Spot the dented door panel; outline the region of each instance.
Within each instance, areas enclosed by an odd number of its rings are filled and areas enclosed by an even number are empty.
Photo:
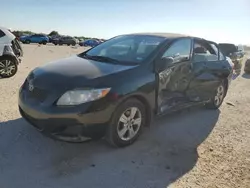
[[[159,74],[159,88],[158,93],[159,91],[158,100],[158,104],[160,104],[159,108],[161,112],[165,111],[166,109],[171,108],[179,104],[186,102],[187,100],[185,93],[188,87],[189,83],[191,70],[190,67],[190,62],[189,61],[185,62],[177,63],[169,67],[164,71],[160,73]]]

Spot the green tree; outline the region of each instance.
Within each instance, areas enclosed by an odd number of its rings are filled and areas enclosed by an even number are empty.
[[[49,36],[58,35],[60,34],[56,31],[51,31],[49,34]]]

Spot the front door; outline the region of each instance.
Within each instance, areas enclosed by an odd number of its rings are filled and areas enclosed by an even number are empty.
[[[159,59],[166,57],[173,57],[174,61],[172,64],[168,65],[164,71],[157,73],[158,87],[158,93],[157,97],[158,111],[159,114],[164,113],[168,110],[176,107],[182,104],[187,102],[186,91],[188,87],[190,81],[191,67],[191,61],[190,63],[191,54],[192,40],[189,38],[183,38],[179,39],[170,45],[162,54]]]

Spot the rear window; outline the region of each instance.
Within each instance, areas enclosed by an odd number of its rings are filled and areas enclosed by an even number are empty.
[[[5,36],[5,34],[1,29],[0,32],[0,38]]]

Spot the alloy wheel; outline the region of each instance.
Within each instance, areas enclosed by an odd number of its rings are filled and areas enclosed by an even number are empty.
[[[132,139],[136,136],[140,129],[142,122],[142,115],[138,107],[132,107],[130,108],[129,108],[123,112],[119,119],[117,129],[118,136],[119,136],[121,140],[126,141],[128,141]]]
[[[1,61],[0,62],[0,75],[9,77],[15,74],[16,70],[16,66],[14,64],[11,60],[3,60]]]
[[[215,105],[218,106],[222,103],[225,93],[225,90],[223,85],[220,85],[217,89],[217,90],[214,100]]]

